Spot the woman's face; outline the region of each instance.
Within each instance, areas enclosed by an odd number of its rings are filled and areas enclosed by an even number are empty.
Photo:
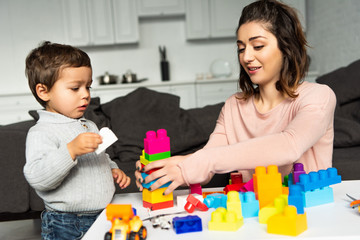
[[[278,42],[275,36],[265,28],[263,23],[257,22],[249,22],[240,26],[237,35],[238,55],[240,63],[247,73],[253,83],[263,87],[267,85],[274,85],[279,80],[283,62],[283,55],[278,46]]]

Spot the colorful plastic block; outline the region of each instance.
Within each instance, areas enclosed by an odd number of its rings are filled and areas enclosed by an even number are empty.
[[[247,192],[249,191],[254,192],[253,179],[250,180],[244,184],[242,188],[239,190],[242,192]]]
[[[307,224],[306,213],[302,214],[298,214],[296,213],[297,211],[295,206],[290,205],[285,207],[283,213],[277,214],[269,218],[267,224],[267,231],[268,233],[285,235],[292,236],[296,236],[303,232],[307,229]]]
[[[187,202],[186,198],[187,200],[188,195],[179,195],[181,196],[177,196],[176,201],[177,199],[177,208],[180,210],[178,211],[184,210],[185,205]],[[203,202],[203,196],[198,194],[191,194],[200,201]]]
[[[317,189],[310,191],[302,192],[304,201],[304,207],[311,207],[329,203],[334,202],[334,200],[333,189],[330,187],[326,187],[318,189]]]
[[[236,191],[230,191],[227,195],[227,200],[226,207],[228,212],[231,211],[235,212],[238,219],[243,219],[242,212],[240,197],[238,192]]]
[[[165,152],[169,152],[170,150],[170,140],[165,129],[159,129],[155,134],[155,131],[149,131],[146,133],[146,137],[144,140],[144,145],[145,153],[149,154],[150,155]]]
[[[192,213],[195,209],[199,209],[201,211],[207,211],[208,209],[208,207],[198,199],[191,194],[187,197],[186,201],[187,201],[184,207],[184,208],[188,213]]]
[[[160,169],[161,168],[155,168],[153,169],[152,169],[148,171],[144,172],[148,175],[149,175],[154,172]],[[142,169],[146,166],[145,165],[144,166],[141,162],[141,167]]]
[[[225,192],[223,191],[213,191],[209,192],[204,192],[202,193],[203,197],[204,198],[205,198],[209,195],[219,194],[223,194],[224,196]]]
[[[247,192],[243,193],[239,193],[239,195],[241,202],[242,212],[242,216],[245,218],[253,217],[257,217],[259,213],[259,202],[255,197],[255,193],[253,192]]]
[[[216,193],[215,194],[207,195],[203,202],[209,208],[216,208],[214,209],[221,207],[226,208],[227,196],[228,195]]]
[[[255,173],[253,176],[254,191],[257,199],[259,200],[260,209],[272,203],[276,197],[282,194],[282,180],[281,175],[278,171],[278,167],[275,165],[269,165],[267,168],[267,172],[265,167],[255,167]]]
[[[197,194],[202,195],[202,189],[201,184],[190,184],[190,194]]]
[[[150,189],[148,188],[152,186],[151,185],[155,183],[157,179],[154,180],[148,183],[143,182],[142,184],[143,188]],[[171,183],[172,182],[169,182],[165,184],[160,187],[160,188],[164,188],[168,187]],[[149,174],[143,173],[141,173],[141,174],[143,181],[148,175]]]
[[[151,203],[144,201],[143,202],[143,207],[148,208],[151,210],[156,210],[168,208],[173,207],[174,205],[173,201],[162,202],[156,203]]]
[[[299,182],[297,184],[301,187],[304,192],[329,186],[329,185],[336,184],[341,182],[341,176],[337,174],[337,169],[335,168],[329,168],[326,170],[320,170],[317,172],[311,172],[307,174],[301,174],[299,178]]]
[[[243,178],[241,173],[237,172],[232,172],[234,173],[230,173],[230,175],[231,183],[229,183],[230,185],[233,184],[242,184],[243,182]]]
[[[208,222],[208,226],[209,230],[214,231],[237,231],[243,224],[243,218],[238,218],[236,212],[232,211],[227,211],[225,208],[219,207],[211,214],[211,221]]]
[[[304,212],[304,197],[300,186],[296,185],[291,185],[289,186],[288,205],[292,205],[295,206],[297,210],[297,214],[303,214]]]
[[[147,154],[145,151],[145,159],[149,161],[150,162],[151,162],[164,159],[171,157],[171,155],[170,151],[166,152],[163,152],[155,154]]]
[[[264,207],[259,210],[259,223],[264,224],[266,224],[271,216],[273,216],[282,212],[283,212],[284,208],[288,205],[288,196],[286,195],[280,195],[279,197],[275,198],[275,199],[272,204],[267,205],[269,206]]]
[[[178,234],[193,232],[198,232],[202,231],[202,223],[201,218],[196,215],[192,215],[194,216],[177,217],[173,218],[172,222],[174,229],[177,235]]]
[[[239,183],[235,184],[230,184],[228,185],[223,189],[225,193],[226,194],[231,191],[235,191],[239,192],[241,188],[246,184],[244,183]]]
[[[295,185],[298,181],[299,183],[299,176],[302,174],[306,174],[305,169],[304,171],[304,167],[302,163],[295,163],[293,166],[293,182]]]
[[[144,165],[146,165],[150,162],[145,158],[145,153],[143,149],[142,151],[142,155],[140,157],[140,163]]]
[[[143,189],[142,194],[142,200],[151,203],[157,203],[161,202],[172,201],[173,199],[173,193],[171,193],[167,195],[163,195],[163,194],[166,189],[167,188],[160,188],[153,191],[149,191],[148,189]]]

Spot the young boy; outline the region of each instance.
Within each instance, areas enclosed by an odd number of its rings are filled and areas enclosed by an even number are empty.
[[[46,210],[42,214],[42,239],[80,239],[96,219],[98,215],[112,199],[115,190],[114,179],[122,189],[127,187],[130,183],[130,178],[123,173],[104,151],[98,155],[94,152],[102,142],[97,125],[83,117],[85,111],[90,101],[90,87],[92,83],[92,71],[90,59],[86,53],[79,49],[66,45],[44,42],[41,46],[31,51],[26,60],[26,73],[31,91],[37,100],[46,110],[38,110],[39,120],[28,132],[26,144],[26,163],[24,167],[24,174],[27,180],[44,202]]]

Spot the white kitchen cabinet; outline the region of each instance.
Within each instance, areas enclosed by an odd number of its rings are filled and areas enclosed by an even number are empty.
[[[225,0],[227,1],[219,0],[186,0],[185,14],[186,36],[188,40],[216,38],[236,38],[236,31],[241,14],[244,7],[253,2],[253,0]],[[305,30],[306,27],[305,0],[284,0],[284,2],[295,8],[299,11],[300,19]]]
[[[64,12],[63,17],[64,21],[65,33],[67,39],[66,43],[77,46],[105,45],[121,43],[130,43],[137,42],[139,37],[138,32],[138,20],[136,17],[136,12],[135,3],[130,0],[62,0]]]
[[[163,16],[169,16],[184,15],[185,13],[185,5],[184,0],[137,0],[137,4],[138,14],[139,17],[144,17]]]
[[[220,0],[186,0],[186,33],[189,40],[195,39],[218,38],[231,37],[235,38],[236,34],[235,33],[243,7],[252,2],[252,0],[228,0],[224,1]]]
[[[232,95],[238,91],[238,80],[234,79],[230,79],[232,80],[221,80],[197,81],[196,84],[196,89],[197,107],[203,107],[207,105],[218,104],[216,103],[224,102]]]
[[[149,89],[155,90],[155,91],[167,93],[179,96],[180,98],[180,107],[184,109],[186,109],[195,108],[196,106],[195,87],[193,83],[189,84],[173,85],[163,86],[159,86],[149,87]]]

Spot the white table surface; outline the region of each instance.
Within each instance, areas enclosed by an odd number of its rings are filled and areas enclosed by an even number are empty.
[[[158,228],[154,229],[149,221],[143,221],[148,230],[148,239],[165,239],[169,240],[176,239],[238,239],[322,239],[326,240],[341,239],[360,239],[360,214],[356,208],[354,209],[349,206],[351,200],[344,194],[348,194],[360,200],[360,180],[355,181],[343,181],[342,183],[330,186],[334,189],[334,202],[305,209],[307,216],[308,229],[296,237],[286,236],[282,235],[268,234],[266,230],[266,224],[260,224],[257,217],[244,219],[244,224],[237,232],[211,231],[208,230],[208,223],[211,217],[211,213],[215,209],[210,209],[206,212],[202,212],[195,210],[191,215],[197,215],[202,218],[203,231],[199,232],[180,234],[176,234],[173,229],[166,230],[162,230]],[[121,204],[131,204],[136,210],[141,219],[145,219],[149,216],[147,210],[142,207],[142,196],[140,192],[139,193],[119,194],[114,196],[112,203]],[[111,222],[106,220],[106,215],[104,210],[84,237],[83,240],[95,240],[104,239],[104,234],[111,228]],[[175,207],[151,212],[152,216],[164,213],[178,212],[184,210],[176,208],[176,196],[188,194],[189,190],[178,190],[174,192],[174,203]],[[166,217],[171,221],[174,216],[185,216],[190,214],[185,213]],[[216,189],[203,189],[204,192]]]

